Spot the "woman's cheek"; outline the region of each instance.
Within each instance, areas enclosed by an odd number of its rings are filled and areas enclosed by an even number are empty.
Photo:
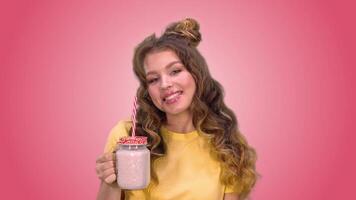
[[[155,92],[152,88],[150,89],[149,87],[148,92],[150,97],[156,107],[161,110],[161,107],[160,102],[161,102],[159,93]]]

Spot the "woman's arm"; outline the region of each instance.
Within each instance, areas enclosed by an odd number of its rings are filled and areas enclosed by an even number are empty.
[[[224,196],[224,200],[239,200],[238,194],[236,193],[225,193]]]
[[[101,182],[97,198],[97,200],[120,200],[121,198],[121,190],[118,186],[116,182],[109,184],[103,181],[101,181]]]

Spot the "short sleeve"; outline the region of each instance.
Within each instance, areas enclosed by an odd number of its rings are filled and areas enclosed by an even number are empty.
[[[120,138],[125,137],[129,135],[129,130],[131,127],[131,121],[129,120],[121,120],[112,128],[107,139],[107,141],[104,150],[105,153],[110,152],[114,152],[114,151],[116,148],[117,142]]]

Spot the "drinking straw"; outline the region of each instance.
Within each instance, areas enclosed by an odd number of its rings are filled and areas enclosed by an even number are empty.
[[[132,131],[132,137],[135,137],[136,121],[136,117],[137,103],[137,96],[135,96],[133,109],[132,116],[132,124],[133,122]]]

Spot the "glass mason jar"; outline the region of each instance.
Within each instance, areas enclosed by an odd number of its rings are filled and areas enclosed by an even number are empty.
[[[147,147],[147,137],[138,136],[134,137],[125,137],[120,139],[116,152],[116,158],[117,180],[118,186],[122,189],[127,189],[132,190],[143,189],[147,187],[150,181],[150,152]]]

